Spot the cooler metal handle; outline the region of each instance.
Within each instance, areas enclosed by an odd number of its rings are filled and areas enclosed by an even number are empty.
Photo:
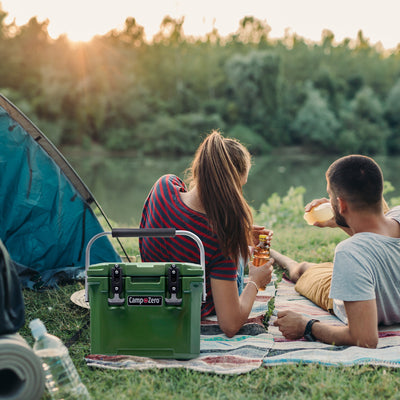
[[[182,230],[177,230],[174,228],[147,228],[143,229],[127,228],[117,228],[107,232],[102,232],[92,237],[88,243],[86,248],[85,263],[85,301],[89,302],[88,293],[87,271],[90,264],[90,249],[94,241],[101,237],[108,235],[112,235],[112,237],[166,237],[187,236],[193,239],[198,245],[200,252],[200,264],[203,270],[203,303],[206,299],[206,290],[205,267],[205,253],[203,244],[199,237],[190,231]]]

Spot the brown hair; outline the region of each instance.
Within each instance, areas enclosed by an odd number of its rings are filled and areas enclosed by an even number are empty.
[[[224,256],[232,259],[237,263],[240,256],[248,257],[248,247],[251,243],[250,238],[253,222],[251,210],[243,196],[241,179],[249,172],[251,164],[251,156],[247,149],[235,139],[223,138],[218,131],[213,131],[202,143],[198,148],[191,166],[188,171],[190,186],[196,186],[211,228],[218,238]]]

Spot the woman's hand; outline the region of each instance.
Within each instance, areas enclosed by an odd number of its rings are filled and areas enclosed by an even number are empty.
[[[272,257],[268,262],[258,267],[254,266],[252,262],[248,262],[249,272],[249,279],[255,282],[259,288],[263,288],[271,282],[273,269],[274,260]]]
[[[247,320],[250,313],[258,292],[254,285],[246,285],[240,297],[238,293],[237,282],[220,279],[211,278],[211,288],[219,326],[228,337],[234,336]],[[258,288],[265,286],[271,281],[273,259],[271,259],[261,267],[256,267],[249,263],[249,279],[255,282]]]

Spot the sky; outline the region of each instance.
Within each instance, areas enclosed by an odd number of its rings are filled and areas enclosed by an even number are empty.
[[[3,10],[8,13],[6,24],[14,21],[18,26],[26,24],[31,17],[36,16],[40,22],[49,19],[48,31],[51,37],[56,38],[61,34],[66,34],[73,41],[89,40],[96,34],[102,35],[113,29],[122,29],[126,17],[134,17],[139,25],[143,26],[149,39],[158,31],[164,16],[168,15],[174,18],[185,17],[183,28],[186,35],[202,36],[216,27],[221,37],[237,31],[241,18],[248,16],[253,16],[267,23],[271,27],[270,38],[283,38],[286,30],[313,41],[320,41],[322,30],[329,29],[334,33],[336,43],[346,38],[355,39],[360,28],[372,44],[380,43],[387,49],[395,48],[400,41],[400,0],[219,0],[44,0],[0,0]]]

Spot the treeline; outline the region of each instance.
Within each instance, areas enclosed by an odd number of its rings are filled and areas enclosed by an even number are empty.
[[[98,143],[112,150],[134,150],[143,154],[192,154],[204,134],[215,128],[246,143],[253,153],[266,153],[279,146],[306,146],[313,151],[346,153],[383,154],[400,152],[400,46],[390,53],[378,45],[371,45],[360,30],[356,38],[336,43],[333,32],[324,31],[318,44],[289,33],[279,40],[269,38],[270,26],[252,16],[241,19],[236,33],[221,38],[216,29],[201,38],[184,36],[184,20],[165,17],[158,32],[150,42],[146,40],[144,28],[133,18],[127,18],[121,31],[114,30],[87,43],[70,43],[64,35],[55,40],[50,38],[47,31],[48,21],[40,22],[34,17],[23,27],[5,23],[7,12],[0,10],[0,91],[25,112],[56,145],[77,144],[83,146]]]

